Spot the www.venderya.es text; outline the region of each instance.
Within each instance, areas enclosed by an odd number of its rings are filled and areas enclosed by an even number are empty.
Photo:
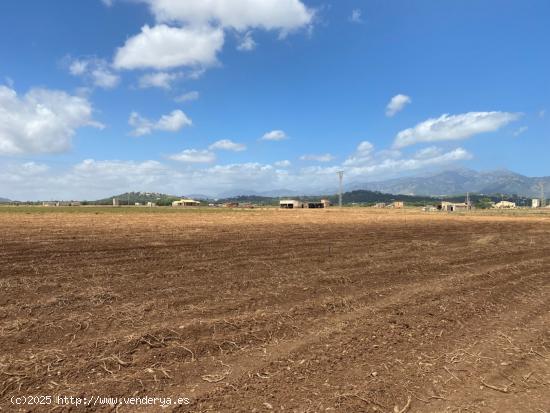
[[[191,404],[191,399],[186,397],[179,396],[173,397],[135,396],[129,397],[113,397],[93,395],[81,397],[57,395],[53,396],[47,395],[38,395],[34,396],[13,396],[10,400],[13,405],[48,405],[71,406],[103,406],[107,405],[112,406],[120,405],[139,406],[160,406],[187,405]]]

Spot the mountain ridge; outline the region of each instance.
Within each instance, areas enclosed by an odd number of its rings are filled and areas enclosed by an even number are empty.
[[[550,177],[528,177],[506,169],[482,172],[468,169],[449,170],[426,176],[397,178],[381,181],[349,184],[348,190],[363,189],[395,194],[422,196],[449,196],[469,193],[486,194],[502,194],[535,197],[540,196],[539,182],[543,182],[545,187],[550,190]]]

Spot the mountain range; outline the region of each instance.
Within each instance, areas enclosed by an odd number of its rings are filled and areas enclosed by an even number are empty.
[[[398,194],[422,196],[447,196],[471,193],[485,194],[489,195],[502,194],[536,197],[540,196],[540,190],[539,183],[543,183],[545,188],[550,192],[550,177],[529,177],[506,170],[500,170],[485,172],[480,172],[468,169],[456,169],[422,177],[407,177],[375,182],[357,183],[350,184],[346,189],[351,190],[362,189],[394,194]]]
[[[371,191],[376,192],[380,195],[386,194],[415,196],[420,197],[444,197],[461,196],[467,193],[497,196],[503,195],[525,197],[540,197],[540,186],[542,182],[550,199],[550,177],[529,177],[507,170],[499,170],[483,172],[467,169],[455,169],[425,176],[397,178],[382,181],[368,182],[355,181],[345,185],[346,192],[359,191]],[[224,199],[235,198],[242,196],[261,198],[277,198],[282,196],[303,197],[334,195],[338,190],[333,189],[304,192],[285,189],[277,189],[266,191],[254,191],[243,189],[237,189],[220,194],[215,198]],[[170,205],[173,200],[181,198],[177,196],[150,192],[132,192],[113,196],[123,204],[128,203],[132,205],[136,202],[144,203],[150,201],[162,205]],[[90,202],[90,203],[111,205],[113,197]],[[201,194],[188,194],[189,197],[206,200],[213,197]],[[10,203],[9,199],[0,197],[0,203]],[[369,195],[368,200],[373,197]]]

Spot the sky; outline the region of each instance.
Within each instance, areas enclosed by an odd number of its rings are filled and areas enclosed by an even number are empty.
[[[308,193],[337,191],[337,171],[343,170],[346,184],[374,181],[459,168],[482,170],[507,169],[530,176],[550,175],[550,3],[546,0],[228,0],[5,0],[0,3],[0,197],[22,200],[97,199],[129,191],[148,191],[180,195],[199,194],[217,196],[287,190]]]

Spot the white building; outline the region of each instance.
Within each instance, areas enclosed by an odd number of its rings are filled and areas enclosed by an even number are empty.
[[[467,211],[472,208],[466,203],[457,203],[444,201],[436,208],[439,210],[449,212]]]
[[[536,199],[532,199],[532,208],[540,208],[541,206],[541,204],[540,199],[534,198]]]
[[[503,201],[496,203],[493,207],[493,208],[500,209],[515,209],[516,207],[516,203],[508,201]]]
[[[280,200],[280,208],[287,209],[305,208],[304,207],[304,203],[300,201],[296,200],[287,199],[285,200]]]
[[[182,200],[172,202],[172,207],[193,207],[200,206],[200,202],[192,199],[180,199]]]

